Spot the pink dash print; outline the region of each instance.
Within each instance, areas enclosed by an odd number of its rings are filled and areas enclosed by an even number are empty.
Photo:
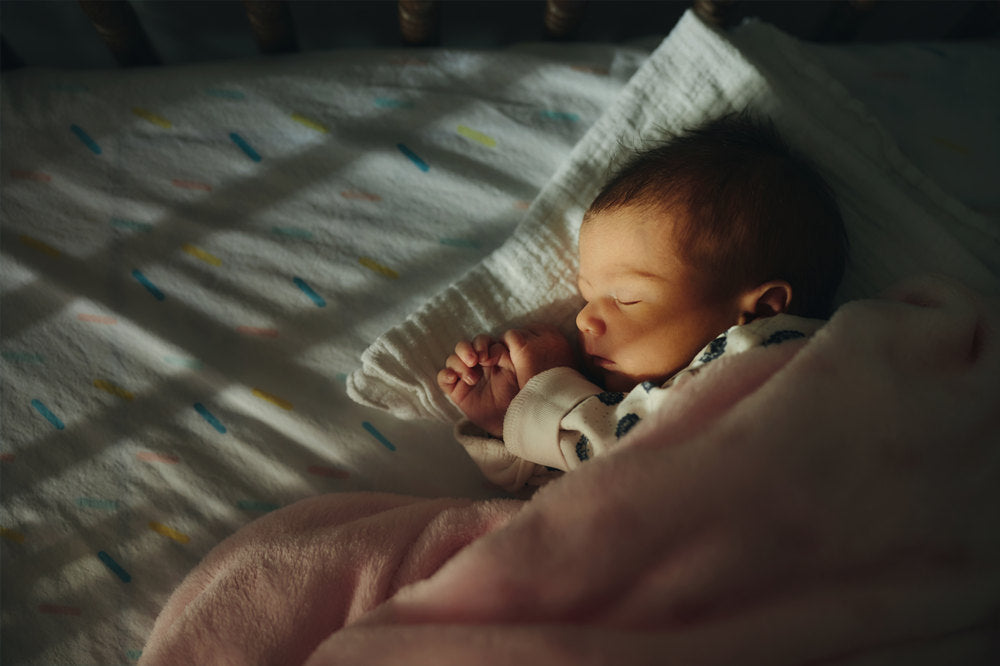
[[[332,467],[317,465],[308,466],[308,473],[317,476],[340,479],[345,479],[350,477],[348,472]]]
[[[28,180],[47,183],[51,182],[52,178],[49,174],[37,171],[21,170],[14,169],[9,172],[12,178],[20,180]]]
[[[273,339],[279,337],[279,332],[277,329],[246,326],[237,326],[237,331],[242,334],[257,337],[268,338]]]
[[[181,179],[173,179],[172,182],[173,186],[183,189],[206,191],[211,191],[212,189],[211,185],[203,182]]]
[[[49,615],[57,615],[78,616],[82,614],[81,608],[66,605],[48,604],[41,604],[37,607],[39,612]]]
[[[180,461],[177,456],[145,451],[135,454],[137,459],[143,462],[169,464],[176,464]]]
[[[375,194],[359,190],[354,189],[352,190],[346,190],[341,192],[342,198],[354,200],[361,200],[373,202],[381,201],[381,197]]]

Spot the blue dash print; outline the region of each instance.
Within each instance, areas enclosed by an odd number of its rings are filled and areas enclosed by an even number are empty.
[[[102,149],[92,137],[83,129],[79,125],[72,124],[69,129],[79,138],[81,142],[95,154],[99,156],[102,152]]]
[[[31,401],[31,406],[35,409],[58,430],[63,430],[65,427],[64,423],[52,412],[48,408],[44,403],[37,399]]]
[[[396,451],[396,446],[391,442],[370,423],[366,421],[361,424],[373,437],[391,451]]]
[[[429,165],[408,147],[404,144],[400,143],[396,147],[422,171],[426,173],[430,169]]]
[[[201,402],[197,403],[194,403],[193,407],[213,428],[221,434],[225,434],[228,430],[226,428],[217,417],[208,410]]]
[[[242,137],[234,132],[229,135],[231,140],[253,161],[258,162],[262,161],[261,155]]]
[[[162,301],[165,299],[165,294],[142,273],[136,269],[132,271],[132,276],[154,296],[157,300]]]
[[[109,570],[117,576],[122,582],[129,583],[131,580],[131,575],[114,560],[110,555],[103,551],[99,551],[97,555]]]
[[[310,287],[311,286],[299,277],[294,277],[293,281],[300,290],[313,301],[317,307],[326,307],[326,301]]]

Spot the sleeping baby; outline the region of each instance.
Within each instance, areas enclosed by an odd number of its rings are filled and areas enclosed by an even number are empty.
[[[720,117],[633,157],[605,185],[584,215],[579,235],[579,288],[585,304],[576,317],[581,360],[568,340],[553,326],[535,325],[506,331],[499,339],[484,334],[458,343],[438,375],[438,384],[466,417],[456,425],[456,435],[489,480],[510,492],[536,485],[608,451],[639,422],[671,398],[671,387],[722,355],[809,336],[825,322],[844,269],[847,241],[841,217],[832,193],[814,168],[786,145],[770,122],[758,120],[744,112]]]

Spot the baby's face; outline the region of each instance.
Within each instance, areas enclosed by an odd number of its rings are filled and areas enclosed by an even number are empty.
[[[737,322],[740,313],[736,298],[723,302],[708,300],[698,273],[680,259],[673,238],[673,220],[662,213],[639,207],[626,207],[591,215],[581,228],[579,243],[579,287],[586,304],[576,318],[586,361],[603,380],[606,390],[628,391],[642,381],[662,382],[689,364],[699,350],[714,338]]]

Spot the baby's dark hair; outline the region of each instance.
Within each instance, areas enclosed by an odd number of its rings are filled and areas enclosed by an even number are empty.
[[[786,280],[792,287],[793,296],[787,312],[810,317],[828,317],[846,262],[847,240],[842,218],[832,192],[813,165],[786,145],[771,121],[758,119],[744,111],[709,121],[651,149],[640,152],[623,165],[599,193],[585,216],[585,221],[594,214],[627,206],[649,207],[650,212],[675,215],[681,256],[707,277],[712,296],[727,297],[770,280]]]

